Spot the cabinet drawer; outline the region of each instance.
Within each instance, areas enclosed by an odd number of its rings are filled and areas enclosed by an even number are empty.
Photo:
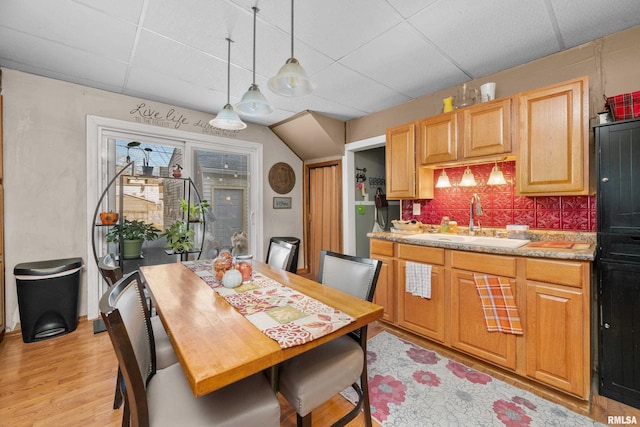
[[[427,247],[405,244],[398,244],[398,257],[402,259],[430,264],[444,265],[444,249],[440,248]]]
[[[394,255],[394,243],[390,241],[386,241],[377,239],[370,239],[370,253],[373,255],[377,255],[393,257]]]
[[[468,252],[456,251],[451,251],[451,264],[452,268],[508,277],[516,277],[516,259],[515,257]]]
[[[559,284],[576,287],[582,287],[584,283],[588,283],[588,278],[589,270],[586,263],[582,262],[554,260],[534,259],[526,259],[526,278],[529,280]]]

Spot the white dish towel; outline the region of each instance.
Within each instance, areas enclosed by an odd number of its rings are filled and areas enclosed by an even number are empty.
[[[416,296],[429,299],[431,298],[431,280],[432,266],[427,264],[411,262],[406,262],[405,287],[406,291],[411,293]]]

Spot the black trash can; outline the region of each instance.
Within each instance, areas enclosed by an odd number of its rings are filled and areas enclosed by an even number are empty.
[[[293,273],[297,273],[298,261],[298,257],[300,249],[300,239],[295,237],[272,237],[271,240],[276,241],[283,241],[291,244],[296,247],[295,253],[289,271]]]
[[[17,286],[17,293],[23,342],[28,343],[38,341],[69,333],[76,329],[78,321],[78,306],[80,275],[80,271],[83,265],[82,258],[61,259],[17,264],[14,269]]]

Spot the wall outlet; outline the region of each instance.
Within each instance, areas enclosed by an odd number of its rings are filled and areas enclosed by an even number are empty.
[[[413,203],[413,215],[420,215],[421,213],[421,204],[419,203]]]

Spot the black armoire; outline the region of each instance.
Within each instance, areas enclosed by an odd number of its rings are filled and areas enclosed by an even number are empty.
[[[599,329],[599,394],[640,409],[640,119],[598,125],[594,128],[596,141],[597,165],[597,229],[598,249],[596,261],[596,269],[598,276],[598,302],[600,310]]]

